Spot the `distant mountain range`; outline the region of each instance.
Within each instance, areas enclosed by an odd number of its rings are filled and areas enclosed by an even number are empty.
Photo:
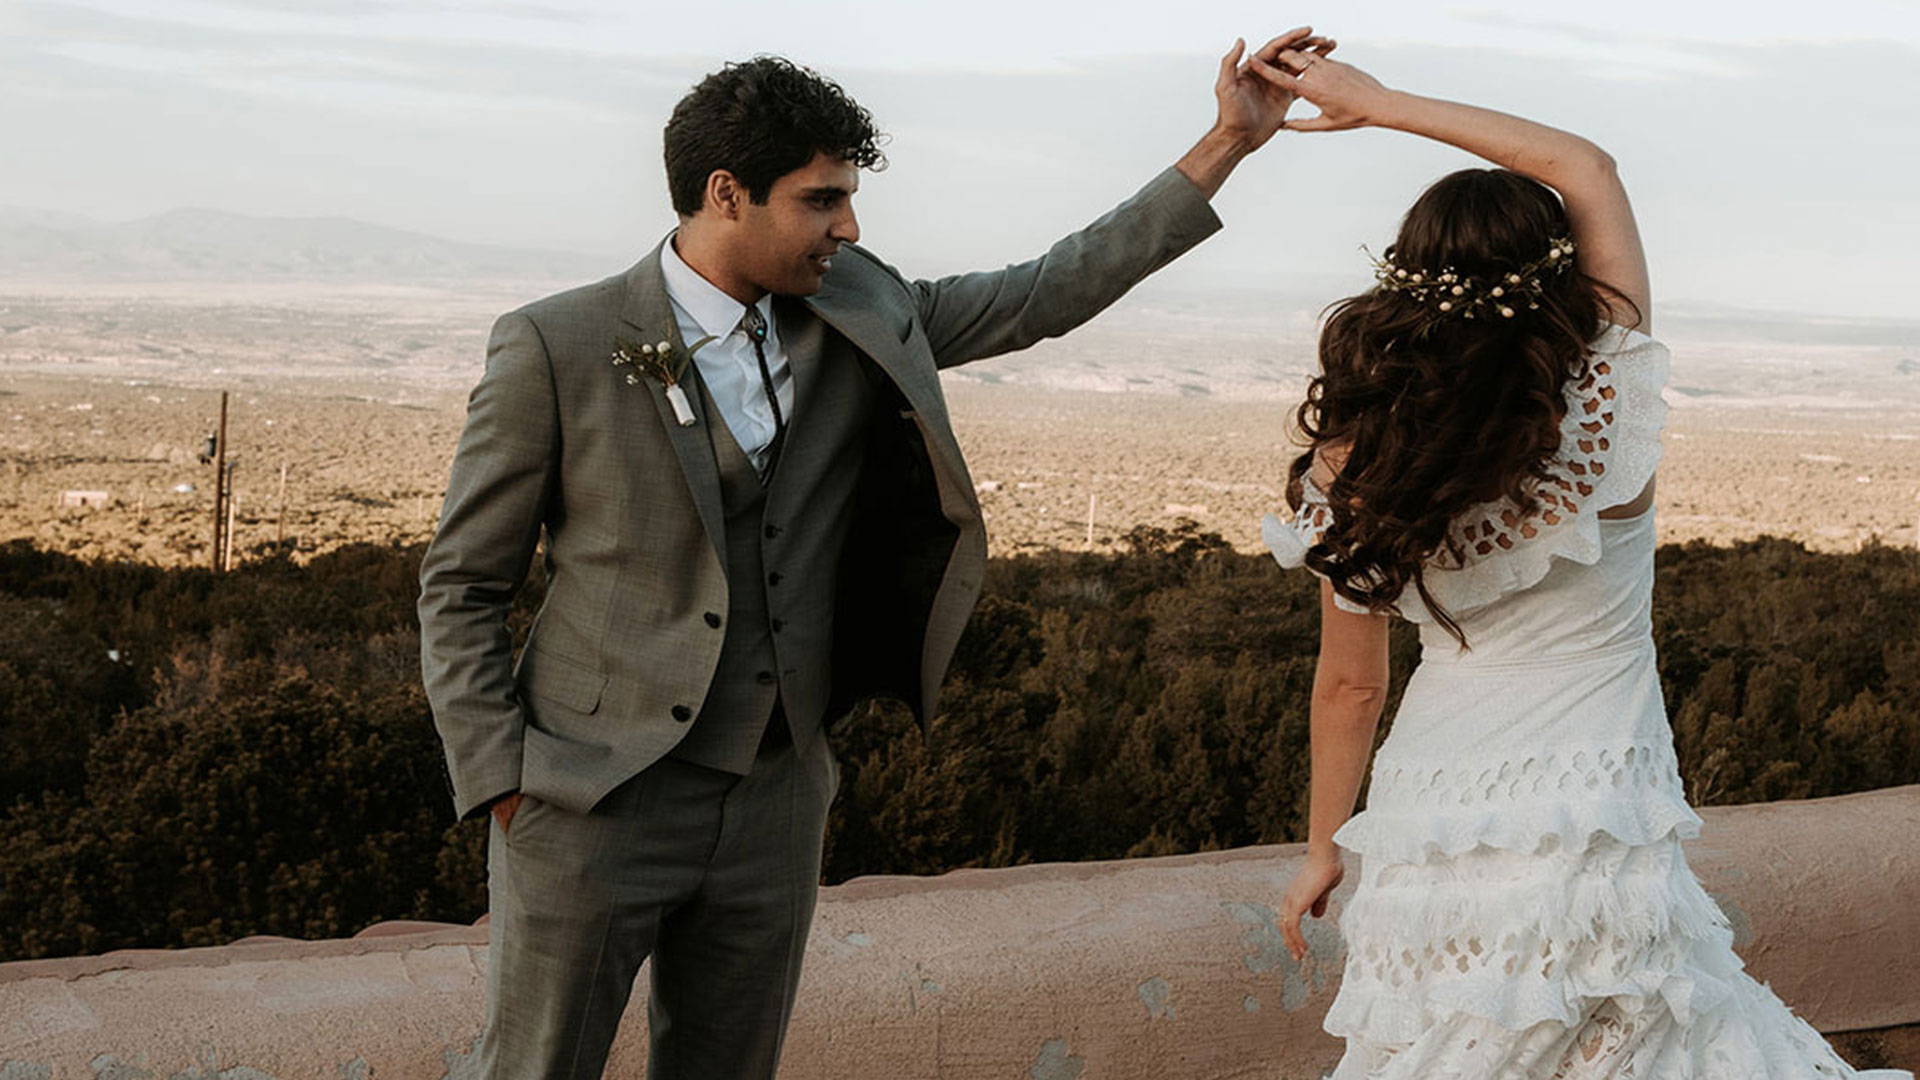
[[[0,207],[0,278],[97,281],[297,281],[407,283],[441,283],[478,280],[589,280],[611,273],[608,259],[572,253],[466,243],[344,218],[271,218],[189,207],[122,223],[104,223],[65,213]]]
[[[592,281],[621,269],[621,258],[470,243],[338,217],[310,218],[263,217],[209,209],[185,208],[113,224],[59,211],[0,206],[0,283],[28,281],[38,286],[108,283],[183,283],[394,284],[458,288],[478,284],[543,285]],[[1168,290],[1148,281],[1100,324],[1138,340],[1175,333],[1239,336],[1253,343],[1285,339],[1307,358],[1324,305],[1358,284],[1351,280],[1294,275],[1260,290],[1237,287]],[[1839,346],[1920,351],[1920,319],[1827,317],[1663,300],[1658,319],[1662,334],[1675,340],[1748,342],[1785,346]],[[1909,376],[1920,372],[1920,358],[1904,356],[1894,372]],[[1100,335],[1090,328],[1075,336],[1075,346],[1091,346]],[[1124,341],[1106,343],[1124,352]]]

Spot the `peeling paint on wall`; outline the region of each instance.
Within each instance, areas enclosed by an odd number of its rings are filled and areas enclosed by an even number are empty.
[[[1084,1059],[1069,1055],[1067,1040],[1057,1037],[1048,1040],[1044,1043],[1039,1054],[1029,1071],[1030,1080],[1078,1080],[1085,1068]]]
[[[484,1033],[475,1036],[464,1051],[456,1047],[445,1048],[442,1052],[443,1061],[447,1070],[441,1080],[480,1080],[481,1074],[478,1052]]]
[[[1251,951],[1242,958],[1249,972],[1259,974],[1278,969],[1282,976],[1282,1007],[1290,1012],[1304,1007],[1312,991],[1318,989],[1343,967],[1345,951],[1344,940],[1329,919],[1303,919],[1302,934],[1308,944],[1308,956],[1304,965],[1294,961],[1277,926],[1277,915],[1271,907],[1260,903],[1232,901],[1222,903],[1222,907],[1243,927],[1243,944]]]
[[[1343,937],[1330,919],[1303,919],[1301,930],[1308,949],[1305,965],[1295,966],[1288,955],[1289,968],[1282,986],[1282,1008],[1292,1012],[1305,1006],[1311,993],[1333,981],[1344,969],[1345,945]]]
[[[1163,977],[1155,976],[1139,984],[1137,988],[1138,995],[1147,1008],[1149,1019],[1176,1019],[1175,1009],[1170,1000],[1172,991],[1171,984]]]
[[[340,1067],[342,1080],[371,1080],[372,1074],[370,1064],[362,1057],[358,1056],[350,1061],[343,1063]]]
[[[1273,909],[1264,904],[1234,901],[1222,903],[1222,907],[1230,913],[1236,921],[1247,927],[1243,935],[1243,943],[1252,950],[1243,960],[1248,970],[1257,974],[1292,963],[1284,939],[1276,924],[1277,917]]]
[[[810,952],[818,951],[827,956],[836,957],[846,957],[860,955],[874,946],[874,939],[870,933],[856,930],[842,934],[816,926],[813,933],[821,939],[811,944]]]
[[[920,995],[937,995],[943,992],[943,985],[924,976],[922,963],[915,963],[913,970],[901,972],[899,977],[906,987],[909,1007],[912,1012],[917,1013],[921,1007]]]
[[[237,1066],[223,1069],[218,1066],[218,1053],[208,1048],[201,1053],[201,1064],[171,1074],[166,1080],[279,1080],[273,1075],[248,1066]],[[111,1054],[101,1054],[88,1062],[96,1080],[157,1080],[157,1074],[147,1068],[125,1062]],[[0,1073],[0,1080],[12,1080],[4,1074]]]
[[[279,1080],[272,1075],[249,1066],[238,1066],[222,1069],[219,1065],[219,1052],[209,1047],[203,1047],[200,1053],[200,1063],[171,1074],[166,1080]],[[155,1080],[157,1074],[147,1068],[122,1061],[113,1054],[101,1054],[88,1063],[94,1071],[96,1080]]]
[[[16,1060],[0,1061],[0,1080],[51,1080],[52,1074],[51,1066]]]
[[[1242,1005],[1243,1010],[1248,1013],[1254,1013],[1258,1011],[1260,1007],[1260,1003],[1256,997],[1252,995],[1247,995],[1243,998]]]
[[[90,1061],[89,1066],[94,1072],[96,1080],[155,1080],[155,1074],[148,1070],[125,1063],[112,1054],[101,1054]]]

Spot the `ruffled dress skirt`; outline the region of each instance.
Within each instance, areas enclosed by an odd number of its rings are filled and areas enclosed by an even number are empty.
[[[1400,733],[1399,722],[1376,764],[1368,808],[1336,833],[1335,842],[1361,856],[1358,887],[1337,918],[1348,948],[1344,978],[1324,1026],[1349,1044],[1331,1080],[1802,1080],[1855,1077],[1914,1080],[1905,1070],[1853,1070],[1813,1028],[1743,970],[1729,922],[1685,862],[1681,841],[1699,834],[1701,820],[1685,802],[1669,735],[1662,731],[1502,758],[1457,732],[1447,754],[1433,731]],[[1420,696],[1440,691],[1449,680],[1428,678]]]

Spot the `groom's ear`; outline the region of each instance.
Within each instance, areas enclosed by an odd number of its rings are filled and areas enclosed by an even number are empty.
[[[717,216],[730,220],[738,218],[748,197],[746,189],[731,172],[721,169],[708,174],[704,195],[704,208],[715,212]]]

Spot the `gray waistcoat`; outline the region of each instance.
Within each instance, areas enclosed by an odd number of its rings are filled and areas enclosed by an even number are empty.
[[[875,393],[851,344],[797,304],[776,298],[779,333],[796,381],[794,413],[779,461],[765,486],[701,384],[701,405],[720,478],[729,592],[722,651],[710,688],[686,735],[669,756],[743,775],[749,771],[776,698],[783,701],[795,741],[805,746],[819,736],[830,686],[835,590],[854,492],[862,463]]]

